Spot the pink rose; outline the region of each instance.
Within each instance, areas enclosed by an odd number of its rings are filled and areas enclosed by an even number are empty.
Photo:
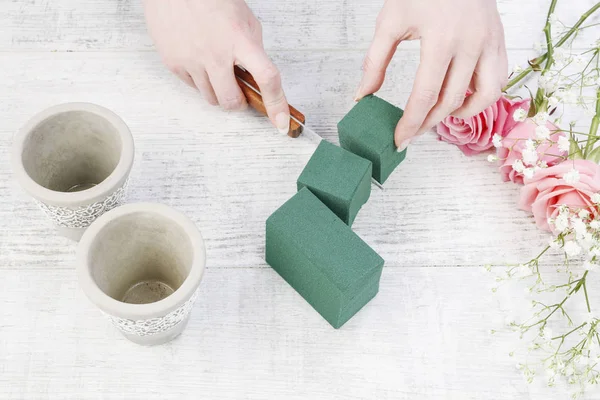
[[[493,146],[492,140],[494,133],[504,137],[516,124],[513,118],[513,114],[516,109],[520,107],[528,110],[529,106],[529,99],[517,101],[513,101],[502,96],[497,102],[487,108],[479,114],[467,119],[464,119],[451,116],[447,117],[437,125],[437,131],[440,140],[456,145],[465,155],[469,156],[477,154],[489,149]]]
[[[534,122],[528,119],[524,122],[520,122],[511,130],[510,130],[502,141],[502,147],[497,149],[497,153],[499,168],[503,181],[511,181],[519,184],[523,184],[523,175],[513,169],[513,164],[516,160],[524,158],[522,153],[526,146],[526,139],[535,139],[536,135],[535,130],[537,126]],[[545,141],[537,147],[538,160],[543,161],[549,166],[555,165],[563,161],[563,157],[567,155],[567,152],[561,151],[556,143],[561,132],[557,132],[550,135],[550,140],[555,144]],[[559,130],[553,123],[547,121],[546,126],[551,132]]]
[[[543,230],[552,231],[548,223],[548,218],[555,218],[558,214],[558,207],[564,205],[576,210],[585,209],[598,218],[598,210],[594,207],[590,198],[595,193],[600,192],[600,165],[588,160],[567,160],[557,165],[537,171],[533,178],[525,180],[525,184],[521,191],[519,207],[524,210],[533,213],[537,226]],[[572,169],[578,171],[580,178],[568,184],[564,178],[565,174],[572,173]]]

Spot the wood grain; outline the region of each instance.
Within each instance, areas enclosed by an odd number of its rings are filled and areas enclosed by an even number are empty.
[[[2,286],[10,289],[0,291],[0,398],[11,399],[51,398],[70,399],[102,398],[187,399],[371,399],[508,400],[521,399],[542,400],[567,398],[564,391],[526,384],[516,371],[515,360],[507,355],[514,348],[507,333],[490,334],[488,330],[501,328],[503,320],[492,309],[516,310],[522,303],[522,288],[493,296],[489,290],[491,278],[469,268],[384,268],[379,294],[339,331],[333,329],[271,269],[208,269],[187,330],[175,341],[160,347],[144,348],[128,342],[86,298],[77,287],[73,269],[30,270],[25,263],[22,270],[2,271]]]
[[[295,181],[316,146],[305,138],[293,139],[280,136],[267,120],[250,110],[243,113],[225,113],[204,103],[196,93],[165,72],[153,53],[18,53],[0,55],[5,74],[0,82],[0,115],[2,119],[0,153],[0,223],[7,228],[0,231],[0,268],[18,268],[26,260],[37,259],[39,268],[45,268],[72,253],[67,241],[54,236],[52,229],[45,225],[43,217],[13,181],[9,165],[10,137],[31,115],[53,104],[69,101],[92,101],[114,110],[129,124],[136,142],[136,158],[132,174],[130,200],[163,202],[181,209],[198,223],[207,240],[208,252],[213,267],[248,267],[262,264],[264,225],[265,218],[295,192]],[[436,141],[434,135],[427,135],[410,147],[406,161],[386,182],[386,191],[375,191],[354,224],[355,230],[385,258],[389,266],[480,266],[488,262],[529,257],[545,240],[527,215],[515,208],[519,187],[501,184],[494,167],[482,157],[466,158],[454,147]],[[353,105],[352,95],[359,76],[360,54],[320,53],[309,56],[302,52],[283,52],[277,57],[285,73],[288,98],[308,113],[312,128],[330,140],[336,141],[336,123]],[[406,102],[418,58],[416,52],[408,51],[392,67],[381,96],[401,106]]]
[[[504,315],[525,312],[530,302],[519,285],[491,294],[492,278],[480,272],[484,263],[528,259],[548,239],[516,205],[519,187],[500,183],[496,168],[481,157],[468,158],[430,133],[412,144],[404,163],[360,212],[352,228],[386,260],[379,295],[339,331],[334,330],[264,262],[264,220],[295,192],[295,181],[316,146],[306,138],[291,139],[280,134],[257,112],[229,113],[211,107],[164,69],[146,33],[140,1],[127,0],[37,0],[0,2],[0,399],[164,399],[451,399],[566,399],[566,388],[547,389],[542,383],[527,386],[507,354],[517,346],[516,336],[502,333],[491,336],[488,330],[501,327]],[[143,348],[126,341],[78,290],[74,268],[75,244],[54,234],[42,215],[14,181],[10,166],[12,136],[33,114],[46,107],[66,101],[88,101],[104,105],[122,116],[135,135],[136,155],[128,201],[157,201],[178,208],[194,220],[206,239],[208,263],[200,297],[184,335],[166,346]],[[307,115],[309,126],[331,141],[337,141],[336,123],[351,108],[364,54],[371,40],[375,18],[382,1],[308,1],[294,2],[251,0],[250,4],[263,24],[266,47],[281,71],[288,100]],[[511,65],[532,57],[531,44],[540,38],[546,1],[499,0]],[[392,63],[380,96],[402,107],[407,101],[419,58],[418,43],[402,43]],[[558,15],[567,23],[595,0],[559,1]],[[588,29],[581,40],[595,40],[598,33]],[[592,291],[592,305],[600,301],[597,291]],[[589,392],[587,399],[600,399],[600,393]]]
[[[142,6],[142,2],[137,0],[87,0],[84,4],[77,0],[38,0],[18,1],[2,0],[0,4],[0,51],[28,50],[61,51],[152,50],[152,43],[146,32]],[[311,51],[317,49],[367,49],[372,39],[376,19],[384,0],[285,1],[249,0],[249,5],[262,23],[265,46],[274,56],[277,51],[293,49]],[[542,30],[549,0],[497,0],[498,8],[505,27],[507,47],[511,49],[531,49],[535,41],[544,42]],[[559,1],[556,12],[565,23],[572,24],[586,10],[595,4],[596,0],[578,0],[574,1]],[[590,43],[598,38],[592,29],[582,32],[582,43]],[[402,48],[417,48],[418,42],[402,43]],[[596,16],[591,22],[600,22]]]

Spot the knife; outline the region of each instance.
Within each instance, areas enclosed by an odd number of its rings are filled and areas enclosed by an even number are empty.
[[[268,115],[265,107],[260,90],[258,85],[250,73],[237,65],[234,68],[234,73],[241,89],[249,105],[263,115]],[[305,115],[299,111],[294,107],[290,105],[290,127],[288,135],[293,138],[297,138],[301,135],[306,137],[314,143],[317,144],[324,140],[320,135],[305,125]],[[385,188],[373,178],[370,179],[372,183],[381,190]]]

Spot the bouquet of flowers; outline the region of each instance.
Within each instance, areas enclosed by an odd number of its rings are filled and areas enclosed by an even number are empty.
[[[509,320],[507,326],[529,341],[526,359],[517,365],[529,382],[538,377],[552,387],[560,381],[569,385],[575,399],[588,388],[600,382],[600,308],[590,303],[590,278],[600,266],[600,151],[598,130],[600,123],[600,38],[578,55],[572,50],[579,33],[600,24],[586,22],[600,7],[599,2],[582,15],[574,25],[569,26],[560,21],[555,14],[556,0],[551,0],[544,29],[545,45],[537,45],[540,55],[529,61],[526,67],[516,66],[504,91],[504,96],[477,116],[466,120],[449,116],[437,126],[440,140],[457,145],[468,157],[489,150],[488,161],[497,164],[503,181],[522,185],[518,207],[532,214],[539,229],[552,233],[548,243],[533,259],[521,263],[499,266],[487,265],[486,269],[494,273],[497,283],[504,284],[514,279],[527,282],[527,290],[534,298],[531,302],[531,315],[519,321]],[[567,110],[575,111],[586,117],[565,124],[562,120]],[[537,88],[534,94],[524,82],[537,75]],[[528,92],[530,96],[522,97],[508,95],[514,89]],[[571,313],[575,302],[580,302],[585,312]]]

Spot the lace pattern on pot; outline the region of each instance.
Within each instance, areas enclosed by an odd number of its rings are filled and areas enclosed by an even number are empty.
[[[66,228],[86,228],[96,219],[101,215],[110,210],[120,205],[124,202],[128,182],[126,181],[121,187],[101,201],[96,202],[86,206],[81,206],[76,208],[72,208],[49,205],[36,200],[39,206],[42,210],[52,221],[55,225]]]
[[[162,317],[140,320],[125,319],[109,315],[108,316],[115,326],[124,333],[140,336],[148,336],[164,332],[174,327],[185,320],[191,310],[198,295],[198,288],[187,302],[185,302],[182,306]]]

